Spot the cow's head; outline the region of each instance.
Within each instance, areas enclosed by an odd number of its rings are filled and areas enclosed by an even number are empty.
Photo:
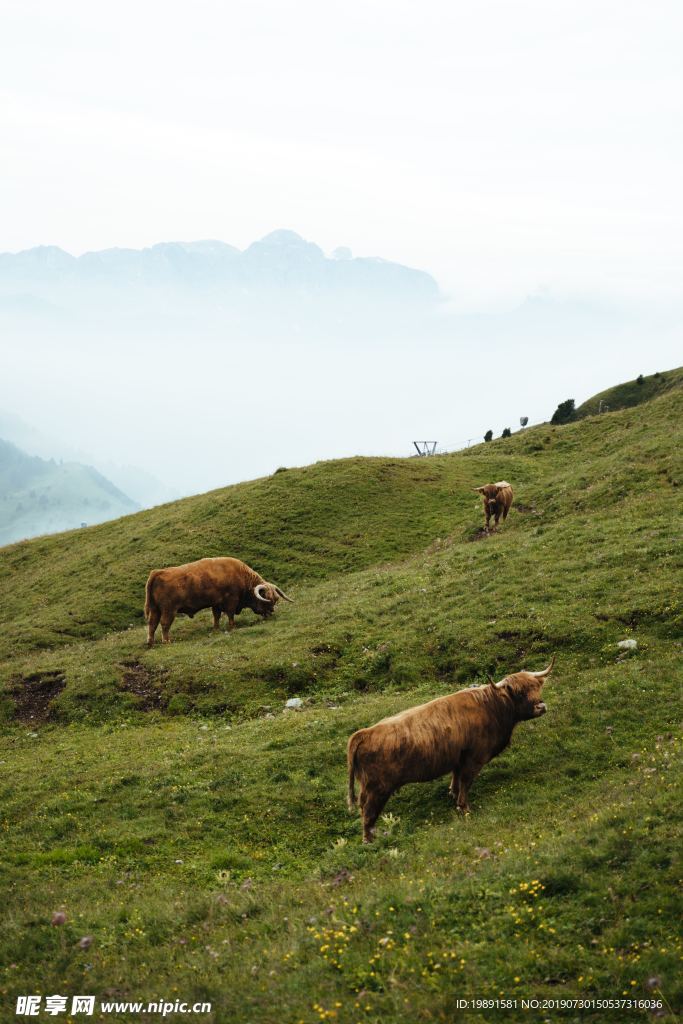
[[[251,594],[251,601],[250,605],[253,611],[265,617],[270,616],[273,612],[276,604],[280,598],[293,603],[293,599],[287,596],[280,588],[273,584],[268,582],[262,582],[255,586]]]
[[[497,498],[499,490],[498,486],[494,484],[490,484],[475,488],[476,493],[481,494],[485,505],[493,512],[495,512]]]
[[[542,716],[547,710],[545,703],[542,698],[542,688],[553,668],[555,663],[555,655],[547,668],[539,672],[520,672],[505,678],[499,682],[494,684],[497,689],[501,689],[512,699],[515,709],[517,720],[527,720]]]

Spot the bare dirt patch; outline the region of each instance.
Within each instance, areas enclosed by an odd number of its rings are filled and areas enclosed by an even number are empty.
[[[167,672],[152,672],[138,660],[131,660],[120,663],[124,671],[120,684],[120,689],[131,693],[138,698],[137,705],[138,710],[149,711],[164,708],[168,702],[168,697],[161,691],[160,684],[167,676]]]
[[[61,669],[33,673],[16,679],[10,692],[15,702],[15,717],[26,724],[38,724],[47,720],[50,716],[50,704],[66,686],[66,675]]]

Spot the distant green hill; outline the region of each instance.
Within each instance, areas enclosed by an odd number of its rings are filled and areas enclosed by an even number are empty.
[[[350,459],[322,463],[196,496],[83,530],[0,549],[0,879],[3,891],[0,1003],[13,1020],[16,995],[32,991],[101,994],[116,1000],[211,1001],[215,1024],[483,1022],[559,1020],[558,1000],[584,1000],[567,1021],[643,1021],[636,999],[681,1005],[681,908],[675,893],[681,874],[681,687],[680,524],[683,391],[679,370],[647,405],[556,427],[545,424],[450,455],[419,459]],[[548,715],[519,727],[510,748],[484,770],[472,789],[472,816],[457,817],[446,795],[448,779],[406,788],[389,802],[373,847],[361,847],[359,822],[346,811],[346,740],[352,731],[422,701],[523,668],[541,669],[556,652],[558,665],[545,690]],[[171,645],[145,649],[142,610],[149,569],[217,553],[240,556],[296,598],[264,624],[244,611],[233,634],[212,634],[210,611],[175,623]],[[502,530],[484,536],[477,485],[504,478],[512,482],[516,501]],[[548,1000],[548,1010],[523,1011],[521,999]],[[305,703],[301,713],[284,711],[293,694]],[[51,912],[64,908],[66,922],[52,927]],[[596,1002],[606,998],[624,1000],[615,1010]]]
[[[602,410],[613,412],[621,409],[634,407],[648,401],[672,388],[679,387],[683,381],[683,367],[665,372],[659,372],[617,385],[597,394],[586,401],[575,410],[575,417],[579,419],[597,414]]]
[[[97,523],[135,511],[139,507],[93,468],[73,462],[60,463],[27,455],[11,443],[0,440],[0,545],[24,538],[76,528],[84,524]]]

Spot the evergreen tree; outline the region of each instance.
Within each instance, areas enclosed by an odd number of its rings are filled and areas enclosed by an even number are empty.
[[[575,399],[569,399],[559,404],[551,419],[551,424],[558,425],[568,423],[575,419]]]

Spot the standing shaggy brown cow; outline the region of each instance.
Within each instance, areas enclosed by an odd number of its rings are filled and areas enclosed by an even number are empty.
[[[475,488],[476,492],[481,494],[483,498],[486,528],[488,532],[491,516],[495,516],[494,528],[498,526],[501,513],[504,521],[505,521],[513,501],[513,491],[511,485],[506,481],[499,482]]]
[[[554,656],[550,665],[541,672],[520,672],[506,677],[499,682],[459,691],[384,719],[375,725],[355,732],[348,741],[348,802],[350,811],[356,805],[355,780],[360,782],[359,800],[363,822],[363,842],[372,842],[375,823],[390,796],[407,783],[429,781],[452,771],[452,778],[449,793],[456,799],[458,811],[469,812],[468,795],[470,786],[483,767],[509,744],[514,727],[518,722],[539,717],[547,710],[541,696],[542,688],[554,665]]]
[[[247,607],[265,618],[271,615],[279,598],[292,602],[279,587],[264,580],[261,576],[242,561],[228,557],[203,558],[180,566],[151,571],[146,586],[145,617],[148,623],[148,645],[153,646],[156,628],[161,623],[163,642],[170,643],[169,630],[177,614],[185,614],[192,618],[199,610],[211,607],[214,620],[214,629],[218,629],[222,612],[228,615],[230,631],[235,627],[234,616]]]

